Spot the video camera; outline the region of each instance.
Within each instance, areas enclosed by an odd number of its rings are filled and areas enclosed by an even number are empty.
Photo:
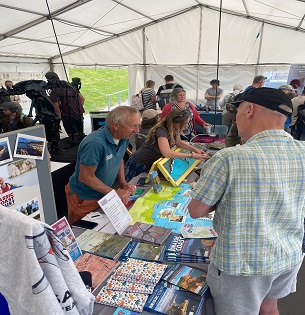
[[[40,124],[44,124],[45,128],[47,141],[51,143],[51,151],[58,150],[59,132],[59,120],[52,103],[46,91],[54,87],[54,82],[48,83],[42,80],[25,80],[17,83],[10,89],[0,88],[0,96],[14,95],[18,95],[25,94],[32,101],[28,116],[29,118],[33,117],[32,112],[34,107],[36,116],[31,125],[35,125],[38,120]]]
[[[75,88],[78,92],[81,88],[81,79],[77,77],[73,78],[72,77],[72,81],[71,83]]]

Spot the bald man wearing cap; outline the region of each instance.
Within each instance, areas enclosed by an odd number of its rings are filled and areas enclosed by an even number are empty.
[[[213,298],[217,315],[240,314],[247,315],[260,314],[279,315],[277,304],[277,300],[288,295],[296,290],[296,277],[302,261],[302,241],[304,233],[305,199],[305,166],[304,162],[305,146],[302,142],[295,140],[282,129],[287,116],[292,113],[292,104],[290,98],[280,90],[262,87],[256,89],[236,103],[237,109],[236,121],[239,133],[245,144],[221,150],[205,163],[202,169],[200,178],[191,194],[192,198],[188,208],[190,215],[194,218],[202,217],[215,210],[213,225],[218,235],[217,241],[211,252],[207,279]]]

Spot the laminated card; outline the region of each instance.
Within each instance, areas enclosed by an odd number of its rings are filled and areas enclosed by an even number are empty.
[[[113,225],[118,234],[122,234],[132,221],[132,218],[124,204],[115,191],[116,190],[113,190],[110,192],[98,201],[99,204],[102,209],[108,217],[110,221]]]

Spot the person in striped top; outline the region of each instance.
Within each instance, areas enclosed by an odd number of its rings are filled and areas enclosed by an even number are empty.
[[[218,236],[211,253],[207,281],[215,303],[215,310],[218,315],[237,314],[249,315],[260,314],[278,315],[277,300],[288,295],[296,290],[296,277],[302,261],[302,241],[304,234],[305,198],[305,144],[292,138],[283,128],[288,115],[292,113],[292,104],[290,98],[280,90],[262,87],[255,89],[234,105],[238,106],[236,120],[239,134],[245,144],[221,150],[205,163],[202,169],[200,178],[191,194],[192,199],[188,207],[191,216],[195,218],[201,217],[215,209],[213,224]]]
[[[156,107],[157,99],[155,89],[154,91],[155,82],[151,80],[148,80],[145,85],[145,86],[141,91],[143,107],[144,107],[144,111],[150,109],[154,109],[154,110],[158,109]]]

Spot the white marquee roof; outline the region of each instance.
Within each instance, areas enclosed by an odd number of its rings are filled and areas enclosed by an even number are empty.
[[[61,63],[57,39],[66,64],[87,66],[152,64],[159,65],[214,65],[218,62],[223,65],[228,64],[284,64],[303,63],[305,47],[305,28],[304,24],[305,4],[304,0],[222,0],[221,26],[219,52],[219,60],[217,60],[220,10],[220,0],[78,0],[48,0],[47,2],[39,0],[0,0],[0,62],[26,61],[30,56],[32,62],[48,62]],[[58,37],[55,38],[52,21]]]

